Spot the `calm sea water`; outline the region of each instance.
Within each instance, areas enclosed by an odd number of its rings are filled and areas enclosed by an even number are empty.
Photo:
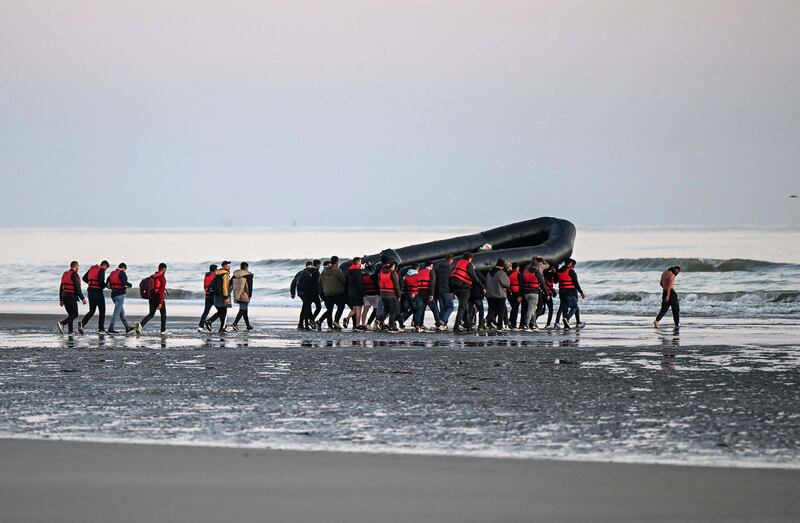
[[[78,259],[84,268],[105,258],[114,264],[125,260],[133,283],[151,273],[161,260],[170,265],[168,276],[172,299],[188,310],[202,302],[202,277],[210,263],[218,263],[222,258],[249,262],[255,277],[254,307],[295,307],[288,294],[289,282],[308,258],[347,257],[474,232],[468,228],[300,229],[186,229],[152,230],[87,229],[73,230],[35,229],[8,229],[0,231],[0,241],[7,247],[0,252],[0,310],[47,312],[47,305],[56,303],[59,278],[69,260]],[[631,315],[649,315],[660,301],[658,282],[660,272],[669,265],[680,264],[684,270],[677,283],[686,315],[718,317],[791,317],[800,313],[800,230],[738,229],[685,229],[669,230],[650,228],[602,229],[579,229],[573,256],[579,261],[577,271],[588,297],[582,308],[588,313]],[[135,309],[138,298],[132,296],[128,304]]]

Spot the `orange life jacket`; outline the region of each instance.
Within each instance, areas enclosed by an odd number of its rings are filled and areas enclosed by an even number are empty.
[[[99,275],[101,268],[99,265],[92,265],[88,270],[86,274],[88,289],[96,290],[100,290],[102,288],[99,279]]]
[[[431,287],[431,269],[423,268],[418,270],[418,292],[422,293],[424,292],[426,293],[430,291]]]
[[[570,290],[576,288],[573,281],[571,276],[569,274],[570,268],[565,267],[557,272],[559,287],[560,290]]]
[[[109,285],[112,291],[125,290],[126,286],[122,283],[120,275],[122,273],[121,269],[116,269],[109,274],[108,281]]]
[[[512,294],[518,294],[520,290],[519,277],[519,270],[514,270],[508,274],[509,279],[510,281],[510,285],[509,289]]]
[[[372,276],[367,274],[363,274],[364,291],[365,295],[372,296],[379,294],[378,289]]]
[[[405,293],[414,296],[418,291],[419,283],[419,274],[413,275],[406,275],[404,282],[405,282],[404,289]]]
[[[387,272],[381,271],[379,274],[379,288],[381,293],[395,293],[395,286],[393,281],[391,277],[392,271]]]
[[[468,260],[463,258],[457,261],[451,272],[451,277],[457,279],[462,282],[471,287],[473,283],[472,278],[469,274],[467,268],[471,262]]]
[[[534,293],[539,291],[540,285],[536,273],[526,269],[522,274],[522,285],[524,293]]]
[[[76,292],[75,286],[73,281],[73,277],[74,271],[70,269],[70,270],[64,272],[61,279],[61,292],[64,294],[75,294]]]

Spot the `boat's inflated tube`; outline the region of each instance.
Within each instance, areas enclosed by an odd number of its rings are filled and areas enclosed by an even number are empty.
[[[534,219],[515,223],[475,234],[430,242],[396,249],[387,249],[378,254],[366,256],[366,262],[373,264],[378,263],[382,255],[386,255],[402,266],[427,260],[434,261],[444,258],[448,253],[458,256],[468,251],[474,253],[473,264],[477,270],[487,270],[495,265],[498,258],[502,258],[508,263],[517,262],[525,265],[535,256],[540,256],[549,263],[557,265],[572,254],[576,232],[575,226],[567,220],[548,217]],[[491,252],[479,252],[485,244],[491,245]]]

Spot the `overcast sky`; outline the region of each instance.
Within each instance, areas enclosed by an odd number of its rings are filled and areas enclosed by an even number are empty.
[[[468,1],[168,1],[3,0],[0,8],[0,225],[14,226],[292,225],[493,225],[549,214],[583,225],[800,225],[800,200],[787,197],[800,192],[800,2],[796,1]]]

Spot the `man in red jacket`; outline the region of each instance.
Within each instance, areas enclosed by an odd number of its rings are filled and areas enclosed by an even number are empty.
[[[166,288],[167,282],[165,275],[168,266],[164,263],[158,265],[158,271],[151,276],[153,280],[153,291],[149,299],[149,313],[135,327],[137,336],[141,334],[144,326],[154,317],[156,311],[159,311],[161,323],[161,334],[166,335],[170,333],[166,330],[167,312],[165,302],[165,297],[168,293]]]

